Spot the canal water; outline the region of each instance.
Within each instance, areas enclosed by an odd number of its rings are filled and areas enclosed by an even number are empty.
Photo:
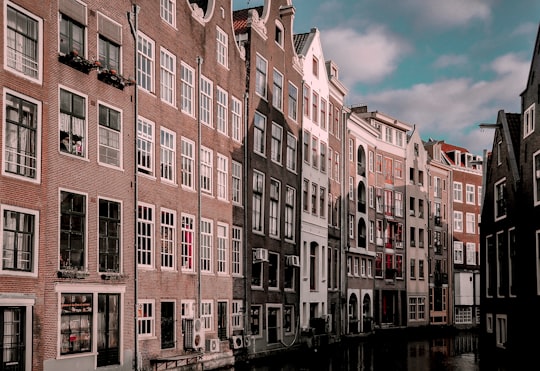
[[[447,333],[443,335],[425,334],[413,334],[406,332],[400,332],[375,335],[365,338],[352,338],[317,351],[309,350],[288,353],[275,358],[253,361],[247,364],[237,365],[229,370],[240,371],[338,371],[399,371],[403,370],[414,371],[481,371],[494,370],[493,365],[488,364],[488,360],[482,362],[478,349],[478,336],[476,332],[465,331]],[[495,369],[499,371],[508,371],[499,364]]]

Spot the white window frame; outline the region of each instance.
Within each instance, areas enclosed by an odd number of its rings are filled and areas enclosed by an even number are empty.
[[[160,0],[160,16],[162,20],[163,20],[171,26],[175,28],[176,28],[176,0]]]
[[[266,150],[266,123],[267,117],[257,111],[255,112],[254,127],[254,131],[253,138],[254,142],[253,147],[254,152],[262,156],[265,156]]]
[[[265,174],[261,172],[253,170],[252,189],[253,198],[252,203],[252,228],[254,232],[259,233],[264,233],[264,211],[265,189]]]
[[[194,265],[195,254],[194,252],[196,244],[195,237],[196,239],[195,222],[195,216],[182,213],[181,218],[181,234],[180,238],[181,250],[180,254],[181,256],[181,267],[182,271],[192,272],[195,271],[195,263]],[[190,236],[189,240],[184,238],[184,237]]]
[[[162,47],[160,49],[160,100],[176,108],[176,56]]]
[[[243,205],[242,189],[243,169],[242,163],[237,162],[233,160],[232,163],[232,174],[231,172],[232,178],[232,200],[233,204],[238,205]]]
[[[200,191],[212,195],[213,193],[213,151],[206,147],[201,146],[200,153]]]
[[[209,219],[204,218],[201,219],[200,234],[200,269],[201,273],[211,273],[213,270],[213,241],[214,237],[213,226],[213,221]]]
[[[243,276],[243,262],[242,258],[243,254],[242,255],[243,247],[243,228],[238,226],[233,225],[232,229],[231,242],[232,245],[231,250],[232,256],[231,258],[232,262],[232,266],[231,271],[232,275],[238,277]]]
[[[289,81],[288,86],[288,117],[296,122],[298,117],[298,89],[293,83]]]
[[[195,88],[194,84],[195,78],[195,72],[193,68],[182,61],[180,68],[181,84],[181,111],[193,117],[194,115],[194,96]]]
[[[256,68],[255,89],[255,93],[265,100],[267,99],[267,94],[268,86],[267,88],[268,80],[268,64],[267,60],[257,53],[256,56]]]
[[[160,213],[160,250],[161,260],[160,265],[162,270],[176,270],[177,253],[176,255],[177,238],[176,234],[177,228],[176,222],[177,220],[176,211],[171,209],[161,208]],[[167,261],[171,262],[168,264],[163,264]]]
[[[282,164],[282,155],[283,133],[283,128],[275,122],[272,122],[271,153],[271,160],[276,163],[280,165]]]
[[[212,331],[213,329],[213,324],[214,320],[213,315],[214,309],[213,311],[214,304],[212,300],[202,300],[201,302],[200,313],[200,317],[202,321],[204,330],[207,331]]]
[[[155,126],[154,122],[148,120],[140,116],[139,115],[137,129],[137,138],[138,166],[137,166],[139,174],[144,174],[150,176],[154,176],[154,164],[155,132]],[[148,159],[146,164],[141,164],[142,157],[140,153],[146,155]]]
[[[456,232],[463,232],[463,212],[459,211],[454,211],[453,214],[453,230]]]
[[[280,234],[280,217],[281,189],[281,183],[278,179],[270,178],[269,211],[268,217],[269,225],[269,235],[273,237],[278,238]]]
[[[476,232],[476,214],[472,213],[466,213],[466,233],[473,234],[477,233]]]
[[[295,234],[295,223],[296,201],[296,189],[288,185],[286,188],[285,202],[284,229],[284,238],[291,241],[294,240]]]
[[[161,126],[160,131],[160,172],[161,180],[167,183],[176,184],[176,134],[175,132]]]
[[[216,27],[216,50],[217,60],[218,64],[222,65],[223,67],[228,68],[228,36],[220,27]]]
[[[296,173],[297,169],[297,139],[292,133],[288,132],[287,135],[287,145],[286,162],[286,166],[288,170],[294,173]]]
[[[155,324],[156,320],[155,313],[155,299],[138,299],[137,302],[137,333],[138,338],[142,339],[147,338],[151,338],[155,336]],[[148,331],[141,332],[142,324],[146,322],[149,326]]]
[[[153,40],[141,32],[138,32],[137,52],[138,56],[137,75],[137,86],[142,89],[150,93],[154,92],[154,82],[155,44]],[[140,64],[141,61],[145,63]]]
[[[229,250],[229,227],[227,224],[218,222],[216,227],[217,249],[217,274],[227,274],[229,261],[228,262]]]
[[[242,101],[233,96],[232,95],[231,104],[231,135],[232,139],[238,142],[242,142],[244,133],[243,134],[242,111],[243,106]]]
[[[283,74],[278,71],[279,70],[274,69],[273,74],[273,86],[272,103],[274,107],[281,111],[283,110],[283,91],[284,79]]]
[[[212,110],[213,104],[213,82],[209,79],[202,75],[199,82],[200,86],[199,103],[200,108],[199,111],[200,122],[203,124],[213,128],[213,114]]]
[[[462,203],[463,201],[463,184],[460,182],[453,182],[453,201],[456,202]]]
[[[534,132],[535,130],[535,109],[536,103],[532,103],[524,112],[523,115],[523,136],[524,138],[528,136]]]
[[[155,252],[154,248],[155,244],[155,225],[156,221],[155,212],[155,206],[150,204],[138,202],[137,223],[138,229],[137,236],[137,245],[138,255],[147,255],[147,261],[146,259],[142,262],[138,259],[137,264],[138,268],[153,269],[155,264],[154,259]],[[149,235],[140,233],[140,231],[148,231]],[[142,209],[147,211],[143,213],[139,210]],[[142,241],[146,242],[143,247]]]
[[[229,172],[228,167],[229,159],[225,156],[218,153],[217,158],[217,198],[224,201],[229,201],[228,179],[229,180],[228,174]]]
[[[193,190],[195,187],[194,181],[195,171],[195,143],[187,138],[181,137],[181,172],[182,170],[181,184],[183,188],[187,188]]]
[[[218,132],[228,137],[228,92],[219,86],[217,86],[216,93],[216,105],[217,113],[216,111],[217,119],[216,128]]]
[[[123,136],[122,127],[122,118],[123,114],[121,110],[106,104],[98,100],[98,136],[99,140],[98,147],[98,162],[100,165],[109,166],[117,168],[122,168],[123,160],[122,140]],[[101,116],[100,111],[101,107],[105,107],[108,111],[114,111],[118,113],[119,129],[113,128],[109,125],[102,125],[110,122],[102,123],[99,121]],[[111,153],[118,152],[117,163],[112,163],[103,159],[102,158],[102,151],[106,153]],[[109,154],[106,158],[112,158]]]
[[[469,204],[474,205],[475,203],[475,185],[473,184],[466,184],[466,203]]]
[[[454,264],[463,264],[464,259],[463,258],[463,242],[459,241],[454,241],[453,245],[454,253]]]

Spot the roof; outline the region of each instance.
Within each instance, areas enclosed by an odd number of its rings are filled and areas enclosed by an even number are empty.
[[[264,8],[262,5],[257,7],[249,8],[233,11],[233,26],[235,34],[247,33],[249,14],[249,10],[256,10],[260,17],[262,13]]]
[[[300,34],[294,34],[293,37],[294,46],[297,54],[301,56],[304,47],[310,35],[310,33],[302,33]]]
[[[514,150],[517,153],[519,153],[521,140],[520,141],[521,118],[521,114],[517,113],[506,113],[506,118],[511,139],[513,144]]]

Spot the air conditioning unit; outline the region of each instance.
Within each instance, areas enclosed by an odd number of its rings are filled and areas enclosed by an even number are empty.
[[[254,248],[253,259],[254,261],[263,262],[268,262],[268,250],[263,248],[256,248],[255,250]]]
[[[323,316],[325,319],[325,329],[326,333],[330,333],[332,330],[332,316],[331,314],[327,314]]]
[[[233,349],[240,349],[244,347],[244,339],[242,335],[233,335],[231,338]]]
[[[287,256],[286,257],[286,263],[289,267],[290,266],[300,267],[300,263],[299,256],[293,255],[289,255]]]
[[[204,335],[205,335],[203,326],[202,321],[199,317],[194,319],[185,319],[183,324],[184,326],[184,349],[196,350],[200,350],[204,348],[205,340]]]
[[[206,351],[209,352],[215,353],[220,351],[220,340],[218,339],[207,339],[206,342]]]

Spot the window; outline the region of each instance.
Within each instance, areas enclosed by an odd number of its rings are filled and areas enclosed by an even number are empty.
[[[317,215],[317,209],[318,205],[317,201],[318,191],[318,186],[316,183],[312,183],[311,186],[311,212],[313,215]]]
[[[305,161],[308,165],[310,162],[310,148],[311,134],[306,130],[304,131],[303,140],[303,151],[304,163]]]
[[[466,203],[469,204],[475,204],[475,186],[472,184],[466,184]]]
[[[267,61],[257,54],[256,59],[256,69],[255,88],[255,92],[260,96],[266,100],[267,94]]]
[[[269,213],[269,235],[276,237],[280,236],[279,235],[280,215],[280,182],[274,179],[270,179],[270,190]]]
[[[321,98],[320,111],[320,125],[321,129],[326,130],[327,120],[326,116],[327,114],[326,109],[327,111],[327,103],[325,99]]]
[[[523,126],[524,124],[523,132],[523,136],[526,137],[532,133],[535,129],[535,103],[534,103],[526,109],[523,115]]]
[[[194,76],[195,74],[194,69],[182,62],[180,74],[181,74],[181,95],[182,93],[181,102],[181,110],[185,113],[189,115],[194,115]]]
[[[241,142],[244,136],[242,120],[242,102],[238,99],[232,96],[231,117],[231,123],[232,139],[236,141]]]
[[[121,258],[120,254],[121,250],[121,206],[119,202],[103,199],[99,199],[99,272],[111,272],[120,273],[120,264]]]
[[[228,201],[228,158],[218,153],[217,164],[217,198],[225,201]]]
[[[160,227],[161,241],[161,265],[162,269],[176,269],[176,212],[173,210],[161,209],[161,222]]]
[[[212,116],[213,92],[213,86],[212,81],[201,75],[200,82],[200,121],[204,124],[208,126],[213,127]]]
[[[212,330],[213,326],[213,302],[210,300],[203,300],[201,303],[201,311],[200,309],[201,319],[203,324],[203,328],[206,330]]]
[[[327,148],[327,144],[321,141],[320,144],[320,168],[321,172],[326,173],[326,166],[327,160],[326,156]]]
[[[60,127],[60,149],[63,152],[82,157],[86,157],[86,98],[75,94],[64,89],[60,89],[60,117],[59,121]]]
[[[295,225],[295,216],[296,194],[296,190],[288,185],[287,187],[285,198],[285,212],[284,229],[285,227],[284,236],[287,239],[292,240],[294,239]]]
[[[85,51],[85,36],[86,6],[77,2],[70,2],[69,4],[73,6],[73,10],[69,11],[73,18],[71,18],[64,14],[60,14],[60,52],[64,54],[68,54],[73,51],[79,52],[79,55],[83,55]],[[27,28],[28,25],[20,29],[33,29],[31,28]],[[68,8],[64,5],[61,5],[61,8]]]
[[[283,47],[283,26],[277,22],[276,21],[275,34],[275,41],[279,46]]]
[[[143,34],[139,30],[138,34],[137,51],[137,85],[148,92],[153,92],[154,76],[153,77],[154,65],[154,41]]]
[[[495,327],[496,337],[496,341],[497,347],[504,348],[506,348],[507,338],[507,319],[506,315],[498,315],[497,313],[496,318]]]
[[[201,272],[212,272],[212,261],[213,239],[213,221],[206,219],[202,219],[200,228],[201,232],[200,239],[201,237],[200,246],[200,266]]]
[[[463,213],[458,211],[454,211],[454,219],[453,217],[454,225],[454,231],[458,232],[462,232],[463,230]]]
[[[60,269],[84,271],[86,264],[86,249],[85,245],[86,237],[86,196],[61,190],[60,195]]]
[[[161,177],[163,180],[175,183],[176,179],[176,133],[175,133],[164,128],[161,128],[160,133],[160,153],[161,173]]]
[[[118,71],[116,72],[121,73],[120,45],[112,41],[104,36],[100,34],[98,44],[99,42],[99,55],[98,59],[100,63],[101,68]],[[107,21],[110,25],[113,22]],[[104,18],[101,15],[100,20]]]
[[[4,206],[0,209],[2,212],[2,224],[0,230],[0,236],[3,258],[1,272],[4,274],[32,273],[37,276],[37,258],[36,260],[39,232],[39,213],[36,211],[24,209],[12,206]]]
[[[312,72],[315,77],[318,77],[319,73],[319,62],[317,57],[313,56],[312,63]]]
[[[212,190],[213,184],[212,186],[213,172],[213,152],[209,149],[201,146],[200,161],[201,170],[200,179],[200,187],[201,191],[207,193],[212,194]]]
[[[144,174],[153,175],[154,168],[153,167],[154,135],[154,124],[147,120],[139,117],[138,121],[137,130],[137,149],[138,171]]]
[[[378,173],[382,173],[382,155],[378,154],[376,156],[376,172]]]
[[[143,300],[139,299],[137,306],[137,330],[138,336],[142,338],[146,338],[154,336],[155,327],[154,300]]]
[[[21,73],[26,76],[33,79],[41,80],[41,76],[42,58],[40,49],[42,41],[41,38],[43,33],[42,26],[42,20],[32,15],[21,8],[13,4],[9,4],[7,7],[5,38],[5,66],[17,73]],[[81,53],[84,49],[79,45],[73,43]],[[69,48],[64,54],[74,49]],[[63,21],[60,26],[64,26]]]
[[[319,146],[319,142],[317,137],[313,136],[312,135],[311,144],[311,154],[312,152],[311,159],[311,163],[313,168],[318,169],[319,153],[318,154]]]
[[[238,205],[242,205],[242,180],[243,176],[242,171],[242,164],[232,160],[232,199],[233,203]]]
[[[302,201],[303,207],[303,211],[307,212],[309,209],[309,183],[310,183],[308,179],[304,179],[303,182],[303,196]]]
[[[60,333],[60,354],[63,355],[92,352],[93,333],[92,329],[93,319],[93,307],[92,303],[93,295],[91,294],[76,293],[72,294],[61,294],[61,304]]]
[[[324,187],[320,187],[319,190],[319,217],[323,218],[325,217],[325,213],[326,195],[326,190]]]
[[[264,185],[264,174],[256,171],[254,171],[253,175],[253,179],[252,190],[253,194],[252,227],[253,231],[263,232],[263,215]]]
[[[466,233],[475,234],[476,232],[476,221],[475,214],[471,213],[466,213]]]
[[[242,274],[242,228],[240,227],[233,226],[232,231],[232,274],[235,276],[241,276]]]
[[[105,164],[117,167],[120,167],[121,163],[121,140],[122,136],[121,129],[121,113],[116,110],[99,103],[99,162]]]
[[[182,137],[181,144],[181,156],[182,186],[192,189],[194,188],[194,143]]]
[[[538,151],[533,154],[533,180],[534,184],[533,188],[534,200],[534,204],[537,205],[540,201],[540,151]]]
[[[217,62],[224,67],[228,67],[228,35],[224,31],[217,27],[216,32],[216,42],[217,48],[216,52],[217,58]]]
[[[216,101],[217,105],[217,131],[225,135],[228,135],[228,94],[225,90],[220,87],[217,87]]]
[[[298,88],[290,82],[289,81],[288,88],[288,116],[295,121],[297,120],[298,102]]]
[[[310,89],[308,85],[304,84],[303,89],[303,114],[306,118],[310,118]]]
[[[424,265],[424,260],[420,259],[419,258],[418,265],[418,275],[419,279],[423,279],[425,278]]]
[[[284,276],[283,280],[284,280],[283,286],[286,291],[293,291],[294,289],[295,275],[296,269],[294,266],[286,264],[284,268]]]
[[[272,128],[271,151],[271,157],[272,161],[277,162],[275,163],[281,164],[282,158],[282,150],[283,132],[283,128],[276,123],[274,121],[272,124]]]
[[[176,0],[160,0],[160,15],[163,20],[169,24],[174,27],[176,26]]]
[[[229,249],[228,246],[228,226],[219,222],[217,225],[217,273],[227,273]]]
[[[277,289],[279,286],[279,254],[275,253],[269,253],[268,272],[268,287],[270,288]]]
[[[272,102],[274,107],[281,111],[283,108],[283,76],[279,71],[275,70],[274,69],[273,76],[273,81]]]
[[[266,117],[259,113],[260,112],[255,112],[254,125],[254,151],[259,154],[263,156],[265,155],[266,134]]]
[[[40,117],[41,106],[39,103],[27,100],[9,93],[5,93],[4,100],[5,108],[4,141],[3,139],[4,159],[4,172],[38,181],[40,172],[40,166],[38,161],[40,130],[41,132]]]
[[[193,271],[194,269],[193,263],[194,251],[194,239],[195,235],[194,226],[194,217],[189,215],[185,215],[183,214],[181,218],[181,260],[182,270],[189,271]]]
[[[454,241],[454,263],[457,264],[463,264],[463,242],[458,241]]]
[[[462,202],[463,200],[463,196],[462,183],[456,182],[454,182],[453,185],[453,197],[454,202]]]
[[[153,257],[154,234],[154,209],[151,205],[138,204],[137,227],[137,262],[139,266],[151,268],[153,266],[153,262],[152,255]]]
[[[503,179],[495,184],[495,215],[496,219],[506,216],[506,179]]]
[[[231,304],[231,324],[233,329],[243,329],[243,306],[242,301],[238,300],[234,300]]]
[[[160,53],[160,96],[161,100],[176,107],[176,56],[172,54],[165,49],[161,48]]]
[[[471,265],[476,265],[476,244],[467,242],[466,245],[466,264]]]
[[[297,168],[297,140],[292,133],[287,133],[287,159],[286,157],[287,165],[287,169],[293,172],[296,172]]]
[[[313,123],[318,124],[319,106],[319,95],[314,90],[312,93],[312,110],[311,115]]]

